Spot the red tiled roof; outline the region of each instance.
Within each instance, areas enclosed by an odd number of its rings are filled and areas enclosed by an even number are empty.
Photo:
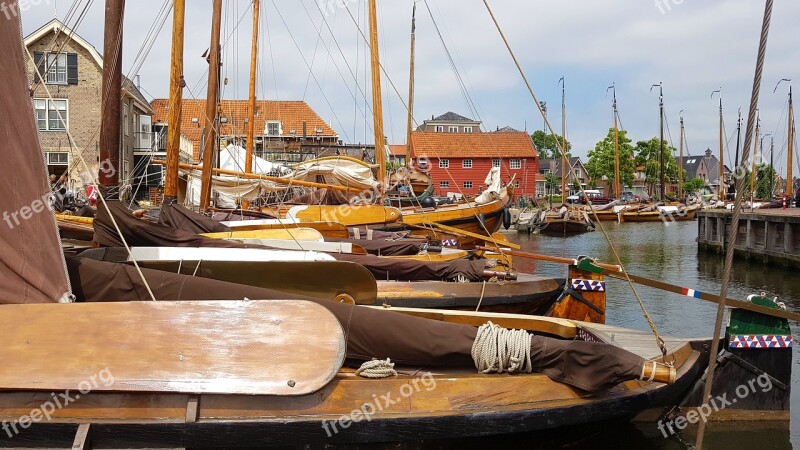
[[[529,135],[525,132],[491,133],[454,133],[432,132],[412,132],[413,155],[425,155],[430,158],[537,158],[537,153]]]
[[[388,144],[390,154],[393,156],[405,156],[406,154],[407,147],[406,145],[396,144],[390,144],[389,146]]]
[[[304,101],[275,101],[261,100],[256,103],[255,131],[256,135],[264,135],[267,121],[281,121],[282,132],[284,137],[292,137],[290,131],[294,130],[297,137],[301,137],[303,130],[303,122],[306,122],[307,136],[335,137],[339,135]],[[183,99],[182,107],[181,132],[194,143],[195,158],[199,152],[206,107],[206,99]],[[248,117],[248,100],[223,100],[220,104],[220,116],[227,118],[228,123],[222,124],[220,132],[222,136],[246,136],[247,125],[244,120]],[[151,104],[155,112],[153,123],[166,123],[169,109],[169,99],[155,99]],[[192,118],[197,118],[200,123],[192,123]],[[316,129],[321,129],[322,133],[316,133]]]

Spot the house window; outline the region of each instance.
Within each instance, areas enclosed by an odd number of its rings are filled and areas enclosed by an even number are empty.
[[[266,125],[266,132],[267,136],[280,136],[281,134],[281,122],[277,121],[269,121]]]
[[[470,189],[473,188],[473,184],[472,181],[466,181],[463,183],[463,187],[466,189]]]
[[[581,178],[581,169],[575,169],[574,172],[576,178]]]
[[[449,164],[449,159],[439,159],[439,168],[443,169],[447,169],[450,167]]]
[[[442,188],[449,188],[450,186],[450,185],[449,181],[442,181],[439,183],[439,187]]]
[[[436,126],[435,129],[436,132],[444,132],[444,126]]]
[[[127,136],[129,135],[129,128],[128,118],[129,120],[128,106],[127,104],[123,104],[123,123],[124,135]]]
[[[47,71],[46,84],[67,84],[67,53],[61,53],[55,54],[53,53],[46,53],[46,67]]]
[[[520,188],[521,182],[520,184],[520,180],[516,180],[515,184],[515,188]]]
[[[470,169],[473,167],[473,163],[472,159],[464,159],[462,162],[462,168],[469,169]]]
[[[452,133],[457,133],[458,131],[458,126],[449,126],[448,129],[449,132]]]
[[[492,167],[495,168],[500,168],[501,166],[501,159],[493,159],[492,162]]]
[[[63,152],[47,152],[47,165],[60,165],[65,166],[69,165],[69,153]]]
[[[472,133],[473,131],[473,127],[469,126],[465,126],[464,129],[464,133]]]
[[[511,159],[509,162],[510,169],[521,169],[522,167],[521,160],[519,159]]]
[[[68,115],[67,100],[57,100],[35,99],[33,101],[38,130],[43,131],[61,131],[66,129],[66,124],[68,121]]]

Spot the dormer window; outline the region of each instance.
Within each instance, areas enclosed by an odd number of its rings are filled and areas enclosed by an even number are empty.
[[[267,121],[266,125],[265,134],[268,136],[274,136],[276,137],[281,136],[282,132],[281,125],[281,121]]]

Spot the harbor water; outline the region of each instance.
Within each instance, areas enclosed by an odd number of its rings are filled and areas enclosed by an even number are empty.
[[[697,245],[697,221],[672,223],[625,223],[603,222],[608,239],[613,243],[623,264],[630,273],[660,280],[704,292],[719,293],[723,270],[723,258],[719,255],[700,252]],[[714,423],[709,426],[705,448],[735,449],[740,448],[800,448],[800,350],[794,346],[791,410],[791,423]],[[642,286],[635,286],[660,334],[686,337],[712,336],[717,304],[707,302]],[[795,271],[739,260],[735,260],[728,297],[745,300],[748,295],[764,293],[769,297],[785,303],[788,310],[800,311],[800,275]],[[589,256],[611,264],[617,262],[603,232],[598,231],[568,238],[521,234],[508,234],[509,239],[521,245],[523,251],[568,257]],[[683,448],[679,438],[665,439],[654,423],[599,430],[589,442],[595,448],[601,442],[614,446],[662,449]],[[611,279],[607,283],[607,323],[642,330],[650,329],[629,286],[624,281]],[[520,271],[565,278],[567,270],[562,266],[515,258],[515,264]],[[800,324],[792,323],[795,343],[800,337]],[[685,439],[694,442],[691,432],[686,434]]]

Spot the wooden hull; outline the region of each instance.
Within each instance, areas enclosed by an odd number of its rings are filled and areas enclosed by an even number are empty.
[[[443,205],[434,210],[423,210],[412,208],[402,208],[402,221],[394,224],[387,224],[383,229],[387,231],[398,231],[411,230],[416,234],[429,236],[431,239],[438,240],[451,237],[446,233],[426,228],[426,224],[437,223],[475,234],[490,235],[498,231],[503,224],[505,209],[511,200],[511,193],[499,199],[484,205],[477,205],[473,202],[451,205]],[[475,246],[479,241],[473,237],[457,236],[458,243],[460,248],[467,248]]]
[[[378,281],[378,293],[375,305],[388,305],[394,307],[427,308],[519,314],[536,315],[543,315],[551,309],[563,290],[564,280],[522,275],[518,281],[502,283],[474,283],[428,282],[406,282]]]
[[[64,220],[58,219],[57,224],[60,235],[62,239],[69,239],[83,241],[93,241],[94,231],[92,224],[88,224],[69,220]]]
[[[619,221],[619,214],[613,211],[599,211],[595,212],[587,211],[587,213],[592,221]]]
[[[556,219],[548,219],[545,226],[540,229],[540,234],[557,236],[564,235],[575,235],[593,231],[593,228],[585,222],[580,220]]]
[[[332,382],[315,394],[291,397],[283,396],[200,395],[93,392],[52,413],[51,418],[34,424],[13,437],[0,432],[0,446],[28,446],[69,447],[75,440],[78,424],[88,425],[93,446],[99,448],[150,447],[225,447],[253,445],[348,444],[432,439],[543,431],[581,426],[588,423],[631,418],[643,410],[669,407],[678,402],[704,370],[708,355],[702,343],[669,340],[670,358],[675,357],[678,381],[672,385],[634,381],[624,383],[607,392],[590,395],[551,380],[542,374],[503,376],[475,374],[474,369],[446,369],[434,373],[420,372],[415,368],[403,368],[397,377],[375,380],[356,377],[351,369],[341,369]],[[587,325],[565,321],[552,321],[549,326],[553,332],[579,339],[623,343],[645,358],[656,358],[658,354],[651,335],[598,325]],[[32,405],[41,405],[52,400],[50,392],[19,391],[0,393],[0,421],[15,421],[31,412]],[[526,327],[526,323],[515,316],[456,316],[427,311],[418,314],[449,321],[491,320],[503,326]],[[348,420],[353,411],[370,402],[380,404],[367,419]],[[378,397],[387,393],[388,404]],[[348,421],[345,428],[338,421],[343,418]],[[540,323],[547,319],[530,319]]]

